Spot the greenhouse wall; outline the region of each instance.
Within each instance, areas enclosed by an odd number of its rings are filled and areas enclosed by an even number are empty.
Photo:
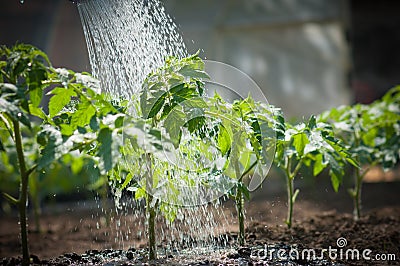
[[[345,37],[348,7],[346,1],[312,0],[272,1],[254,0],[250,1],[242,0],[199,1],[191,0],[184,1],[174,0],[165,1],[167,12],[173,15],[175,20],[179,24],[189,51],[194,52],[200,49],[206,58],[227,63],[239,68],[252,77],[264,92],[269,102],[282,108],[289,118],[294,117],[298,118],[322,111],[331,107],[349,103],[351,99],[349,88],[348,76],[350,68],[348,44]]]

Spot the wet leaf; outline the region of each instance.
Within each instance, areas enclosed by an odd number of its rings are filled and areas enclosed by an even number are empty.
[[[231,147],[232,143],[232,139],[229,133],[223,125],[222,123],[219,128],[218,141],[218,147],[220,150],[222,155],[224,156],[227,154]]]
[[[104,170],[107,171],[111,170],[113,166],[112,149],[112,131],[108,128],[105,128],[101,129],[98,135],[97,139],[100,145],[98,152],[98,156],[101,158],[101,165]]]
[[[187,115],[183,112],[183,108],[180,106],[176,106],[169,114],[166,118],[164,122],[164,126],[166,130],[169,135],[171,140],[176,148],[178,147],[180,141],[181,135],[181,127],[186,123],[185,119]]]
[[[309,143],[307,136],[305,133],[300,133],[298,134],[293,135],[293,145],[295,148],[298,154],[301,156],[304,154],[305,145]]]
[[[60,88],[53,89],[50,94],[54,95],[50,98],[49,105],[49,114],[51,118],[59,114],[60,111],[69,103],[70,103],[71,99],[72,96],[76,96],[76,93],[72,90],[67,88],[59,87]]]
[[[31,123],[29,118],[28,115],[17,106],[15,104],[11,103],[6,100],[2,98],[0,98],[0,112],[2,112],[8,114],[14,121],[18,121],[20,122],[29,128],[31,128]]]

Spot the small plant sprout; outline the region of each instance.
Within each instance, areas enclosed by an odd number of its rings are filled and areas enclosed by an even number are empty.
[[[358,104],[351,106],[344,106],[332,109],[320,115],[317,120],[331,123],[337,137],[349,147],[349,152],[353,158],[360,163],[363,167],[354,167],[354,188],[348,190],[354,202],[354,210],[353,214],[355,221],[361,217],[361,192],[363,179],[371,168],[377,165],[383,166],[384,171],[394,167],[399,160],[400,144],[400,85],[389,91],[383,98],[368,105]]]
[[[293,126],[287,123],[285,125],[285,132],[283,136],[278,139],[275,158],[276,164],[285,174],[287,185],[288,209],[287,217],[285,222],[290,229],[292,225],[293,210],[295,201],[299,192],[299,189],[294,190],[294,180],[303,166],[312,168],[313,175],[316,176],[322,172],[326,167],[330,166],[329,173],[334,190],[337,191],[344,175],[344,165],[348,162],[357,167],[357,164],[350,156],[343,145],[333,135],[332,127],[325,123],[316,123],[316,116],[311,116],[307,122],[303,122]]]

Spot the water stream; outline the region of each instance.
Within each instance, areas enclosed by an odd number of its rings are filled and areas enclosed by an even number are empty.
[[[157,0],[81,0],[77,4],[87,44],[93,75],[99,80],[104,91],[114,96],[129,99],[137,93],[146,76],[152,71],[164,64],[165,57],[171,55],[181,58],[188,55],[184,42],[172,19],[166,12],[162,4]],[[217,203],[187,208],[178,208],[176,221],[172,225],[159,216],[158,240],[167,248],[175,251],[181,248],[190,248],[194,250],[200,250],[215,247],[216,243],[223,243],[225,239],[217,237],[223,233],[227,218]],[[122,209],[116,211],[122,215],[132,215],[132,225],[123,225],[129,227],[128,232],[136,232],[139,236],[144,235],[144,207],[130,199],[124,198],[120,205]],[[113,229],[117,230],[117,236],[115,240],[123,248],[129,247],[133,237],[119,232],[119,224],[117,220]]]
[[[171,55],[181,58],[187,56],[187,51],[183,40],[172,19],[166,12],[162,4],[157,0],[84,0],[77,3],[87,45],[92,73],[100,82],[104,91],[115,96],[120,96],[128,99],[139,90],[144,79],[151,71],[163,65],[166,56]]]

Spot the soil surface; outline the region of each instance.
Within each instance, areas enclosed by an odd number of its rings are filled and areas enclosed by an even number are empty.
[[[295,207],[293,228],[289,230],[283,222],[286,214],[285,195],[265,188],[253,195],[253,199],[247,203],[246,246],[236,247],[237,228],[235,210],[230,202],[226,202],[214,218],[225,220],[214,228],[219,236],[210,247],[183,249],[167,248],[168,243],[163,240],[159,247],[159,260],[150,262],[146,258],[145,234],[139,233],[144,222],[133,214],[112,213],[109,225],[98,203],[92,205],[81,202],[58,206],[55,210],[46,210],[41,219],[42,233],[29,232],[29,243],[33,263],[43,265],[183,265],[191,265],[400,265],[400,189],[400,182],[388,182],[386,183],[368,183],[364,185],[363,195],[364,215],[359,221],[354,221],[351,214],[352,204],[345,191],[338,194],[328,192],[321,194],[327,184],[317,184],[318,188],[303,188]],[[19,229],[17,215],[2,215],[0,222],[0,261],[4,265],[15,265],[20,263]],[[192,239],[185,247],[197,246],[196,239]],[[307,258],[311,251],[319,258]],[[33,229],[33,218],[29,219],[29,228]],[[356,257],[355,248],[359,252],[360,260]],[[379,256],[388,260],[378,262]]]

